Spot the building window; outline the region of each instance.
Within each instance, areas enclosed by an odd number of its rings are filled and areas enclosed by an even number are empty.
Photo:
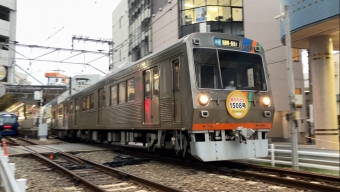
[[[134,101],[135,99],[135,83],[134,78],[127,81],[127,83],[128,89],[127,87],[128,101]]]
[[[1,6],[0,7],[0,19],[2,20],[9,21],[9,16],[10,10],[8,8]]]
[[[206,26],[198,24],[207,22],[207,25],[210,25],[210,31],[214,32],[229,33],[242,36],[244,35],[243,29],[243,9],[241,0],[190,0],[181,0],[181,9],[179,14],[181,27],[180,28],[179,38],[192,33],[197,32],[203,31],[207,30],[201,28]],[[236,26],[237,27],[236,31],[234,28],[234,24],[238,24],[242,25],[242,27]]]
[[[117,85],[113,85],[115,86],[111,86],[110,90],[111,88],[111,95],[110,93],[111,97],[111,106],[118,104],[117,103]]]
[[[295,88],[295,94],[297,95],[301,95],[301,88]]]
[[[295,49],[294,47],[293,52],[293,61],[295,62],[299,62],[299,49]]]
[[[5,36],[1,36],[0,34],[0,43],[8,43],[9,42],[9,38]],[[8,48],[6,46],[2,45],[2,50],[8,50]]]
[[[119,20],[119,29],[121,29],[121,24],[122,16]]]
[[[118,90],[119,96],[119,102],[117,103],[121,104],[126,102],[126,82],[121,82],[123,83],[119,83],[119,92]]]

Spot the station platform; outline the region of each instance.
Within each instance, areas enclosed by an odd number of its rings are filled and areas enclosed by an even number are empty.
[[[39,145],[19,146],[7,146],[7,149],[9,156],[16,156],[28,154],[32,152],[33,151],[29,151],[32,150],[38,153],[43,153],[64,152],[88,152],[92,151],[109,150],[109,148],[107,147],[103,147],[102,145],[94,146],[89,144],[69,143],[61,143],[59,144],[55,144]]]

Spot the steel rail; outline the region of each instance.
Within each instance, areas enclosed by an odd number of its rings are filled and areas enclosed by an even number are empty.
[[[257,167],[254,165],[242,163],[243,166],[238,168],[229,168],[233,165],[225,166],[229,163],[235,163],[232,161],[224,161],[221,167],[222,162],[213,162],[209,163],[195,162],[189,162],[177,159],[168,158],[160,157],[154,155],[133,151],[131,149],[124,147],[118,147],[121,148],[129,154],[141,156],[149,158],[153,160],[170,164],[204,170],[211,172],[225,175],[230,176],[236,176],[248,179],[261,181],[277,185],[284,185],[286,186],[304,190],[321,191],[339,191],[340,178],[328,175],[315,174],[310,172],[306,172],[291,170],[287,170],[280,168],[274,168],[258,166],[258,170],[264,171],[266,173],[257,173],[246,171],[252,167]],[[327,185],[323,184],[311,183],[311,181],[315,181],[319,181],[326,182],[330,182],[334,184],[338,184],[337,186],[333,185]],[[303,181],[295,179],[289,179],[281,177],[287,175],[301,179],[307,179],[310,181]],[[275,176],[268,176],[269,172],[275,174]]]
[[[123,176],[127,178],[133,182],[139,183],[140,184],[154,189],[157,190],[169,192],[180,192],[180,190],[155,182],[148,180],[142,178],[116,169],[99,164],[79,157],[76,157],[83,161],[95,167],[115,174],[118,176]]]
[[[313,183],[306,181],[302,181],[293,179],[289,179],[277,176],[273,176],[251,172],[238,170],[234,169],[219,169],[218,173],[224,173],[233,175],[248,179],[264,181],[264,182],[273,184],[278,185],[278,184],[286,186],[305,190],[320,191],[329,191],[327,190],[334,191],[338,191],[340,188],[332,185],[319,184]]]
[[[32,141],[19,137],[18,138],[18,139],[27,143],[29,143],[33,145],[40,145]]]
[[[180,192],[180,190],[155,182],[148,180],[142,178],[125,172],[96,163],[79,157],[77,157],[71,154],[67,153],[54,149],[53,148],[54,152],[53,153],[59,154],[75,162],[82,164],[87,164],[93,166],[93,168],[113,175],[119,178],[123,177],[124,179],[128,179],[135,183],[137,183],[146,187],[155,189],[156,190],[170,192]],[[102,188],[79,176],[58,164],[31,149],[32,153],[31,154],[47,163],[52,165],[63,172],[64,173],[73,178],[75,178],[79,181],[84,185],[97,192],[98,191],[106,191],[106,190]],[[25,141],[26,141],[26,139],[20,138],[21,139]],[[25,147],[29,149],[28,146],[23,146]],[[35,143],[35,145],[39,145],[37,144]]]
[[[98,187],[100,186],[95,185],[89,181],[75,174],[63,167],[54,162],[43,156],[37,153],[32,153],[32,155],[55,167],[72,178],[76,178],[79,181],[84,185],[88,187],[94,191],[102,192],[106,192],[106,190],[102,188]]]
[[[276,174],[280,176],[289,176],[302,178],[311,180],[312,181],[320,181],[325,182],[340,183],[340,177],[333,176],[329,175],[317,174],[318,173],[300,171],[290,170],[279,168],[268,167],[257,165],[247,163],[231,161],[232,163],[247,167],[249,169],[253,169],[261,172],[264,171],[268,173]]]

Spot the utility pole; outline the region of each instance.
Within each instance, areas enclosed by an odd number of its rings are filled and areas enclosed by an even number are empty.
[[[291,37],[290,25],[289,10],[289,6],[286,5],[284,6],[285,12],[280,15],[275,17],[277,19],[281,17],[285,18],[284,19],[285,25],[285,32],[286,52],[287,74],[289,99],[290,111],[290,113],[285,117],[287,117],[287,121],[289,121],[289,125],[291,134],[291,145],[292,163],[293,169],[298,170],[299,168],[298,163],[298,152],[297,131],[298,123],[296,121],[300,119],[299,115],[300,117],[299,111],[296,110],[296,106],[295,105],[296,103],[295,92],[294,75],[292,63],[292,58]]]

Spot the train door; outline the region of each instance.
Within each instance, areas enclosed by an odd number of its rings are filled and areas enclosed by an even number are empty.
[[[159,116],[159,72],[158,67],[157,67],[144,71],[144,123],[147,124],[158,124],[160,123]]]
[[[176,59],[172,61],[173,77],[173,101],[174,123],[180,123],[181,121],[181,108],[180,89],[180,66],[179,59]]]

